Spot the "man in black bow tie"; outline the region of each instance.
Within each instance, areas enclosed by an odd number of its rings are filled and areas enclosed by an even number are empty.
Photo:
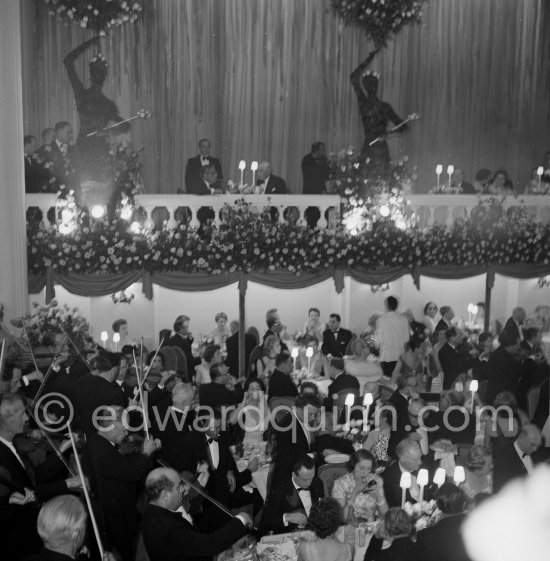
[[[201,171],[203,167],[211,165],[215,167],[218,180],[223,177],[220,160],[214,157],[210,156],[211,143],[208,139],[204,138],[199,141],[199,155],[188,159],[185,174],[186,193],[199,193],[203,185],[203,180]]]
[[[287,186],[283,178],[272,174],[272,166],[270,162],[266,161],[262,161],[258,166],[257,177],[257,186],[261,187],[263,194],[284,194],[288,192]]]
[[[341,318],[339,314],[333,313],[329,315],[328,328],[323,333],[322,353],[326,355],[331,355],[335,357],[343,357],[346,353],[347,347],[353,336],[351,331],[348,330],[341,327]]]
[[[286,478],[270,492],[264,508],[260,524],[260,531],[265,534],[270,531],[277,533],[289,532],[306,525],[312,504],[324,496],[323,484],[315,475],[315,462],[308,454],[300,458],[295,464],[291,476]]]

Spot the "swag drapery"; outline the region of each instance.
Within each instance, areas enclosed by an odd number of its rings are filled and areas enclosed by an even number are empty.
[[[140,23],[114,30],[102,45],[110,66],[105,91],[126,117],[145,107],[153,113],[153,119],[133,124],[135,144],[146,148],[143,154],[145,182],[148,192],[175,193],[183,184],[185,160],[197,153],[197,141],[206,136],[213,141],[213,154],[221,158],[225,177],[237,179],[237,161],[271,159],[276,174],[284,176],[293,192],[301,192],[300,160],[316,139],[325,141],[329,150],[337,151],[350,144],[361,146],[363,138],[356,100],[348,77],[371,48],[358,29],[344,28],[330,12],[330,0],[149,0]],[[436,163],[465,167],[469,180],[479,167],[506,168],[521,188],[527,181],[531,167],[539,164],[548,144],[550,77],[547,64],[550,56],[550,3],[546,0],[429,0],[420,26],[408,27],[374,60],[373,69],[381,73],[380,98],[391,103],[401,116],[417,111],[421,116],[406,135],[389,141],[392,155],[408,154],[412,163],[418,165],[419,192],[434,185]],[[73,95],[62,62],[64,56],[91,33],[74,25],[67,27],[48,15],[48,6],[42,1],[22,0],[22,54],[25,133],[38,136],[43,128],[68,119],[77,126]],[[77,70],[87,83],[87,63],[93,53],[87,53],[78,60]]]

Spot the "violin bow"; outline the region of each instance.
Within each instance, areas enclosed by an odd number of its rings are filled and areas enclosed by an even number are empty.
[[[29,337],[27,328],[25,323],[25,319],[22,315],[21,322],[22,320],[22,326],[26,336],[28,345],[33,363],[36,371],[40,372],[33,352],[31,342]]]
[[[56,349],[51,363],[42,381],[38,390],[37,391],[31,404],[31,408],[33,409],[44,387],[47,380],[53,369],[54,363],[59,353],[67,338],[66,334],[63,339]]]
[[[147,408],[144,398],[143,391],[143,383],[140,383],[140,378],[144,377],[143,376],[143,372],[140,377],[136,359],[135,350],[133,350],[133,354],[134,362],[136,370],[136,374],[138,381],[138,389],[140,398],[143,421],[146,438],[148,439],[150,438],[149,429],[149,422]]]
[[[387,135],[394,133],[406,124],[411,121],[416,120],[419,118],[417,114],[412,114],[399,124],[394,127],[389,131],[388,131]],[[380,141],[382,141],[384,137],[381,136],[376,138],[368,144],[370,145],[368,146],[372,146]]]

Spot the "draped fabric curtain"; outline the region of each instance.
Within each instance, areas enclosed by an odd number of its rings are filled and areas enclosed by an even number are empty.
[[[237,161],[271,159],[275,174],[284,176],[293,192],[302,192],[300,162],[314,140],[324,140],[330,152],[350,145],[362,146],[362,133],[356,101],[349,79],[350,72],[366,57],[371,46],[357,29],[344,28],[330,12],[327,0],[150,0],[140,23],[114,30],[102,44],[111,68],[105,91],[126,117],[145,107],[153,113],[153,119],[133,124],[134,144],[144,146],[143,161],[147,192],[171,193],[182,187],[186,160],[197,153],[197,140],[206,136],[213,142],[213,154],[221,158],[225,177],[238,179]],[[379,94],[402,116],[417,111],[421,117],[404,136],[389,140],[393,157],[407,154],[418,170],[418,192],[434,185],[436,163],[464,167],[470,180],[479,167],[506,168],[518,186],[526,184],[531,167],[540,164],[544,152],[550,147],[548,131],[550,88],[549,1],[539,0],[429,0],[421,25],[407,28],[373,61],[373,68],[382,74]],[[63,56],[91,34],[73,25],[68,27],[50,17],[44,0],[22,0],[23,70],[25,132],[34,134],[64,118],[78,125],[72,92],[62,62]],[[84,54],[76,65],[81,76],[87,78],[86,64],[93,54]]]

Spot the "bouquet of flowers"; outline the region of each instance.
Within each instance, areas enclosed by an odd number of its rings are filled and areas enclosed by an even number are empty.
[[[418,503],[412,504],[410,502],[406,502],[404,506],[405,511],[413,521],[416,532],[418,532],[434,525],[439,519],[441,512],[438,508],[435,500],[422,501],[422,504]]]
[[[299,387],[303,382],[314,379],[316,377],[315,373],[309,371],[305,366],[300,369],[293,372],[292,378],[296,386]]]
[[[349,426],[343,425],[337,425],[334,436],[351,441],[353,443],[354,447],[358,449],[362,447],[366,441],[370,429],[369,424],[364,428],[362,420],[350,420]]]

